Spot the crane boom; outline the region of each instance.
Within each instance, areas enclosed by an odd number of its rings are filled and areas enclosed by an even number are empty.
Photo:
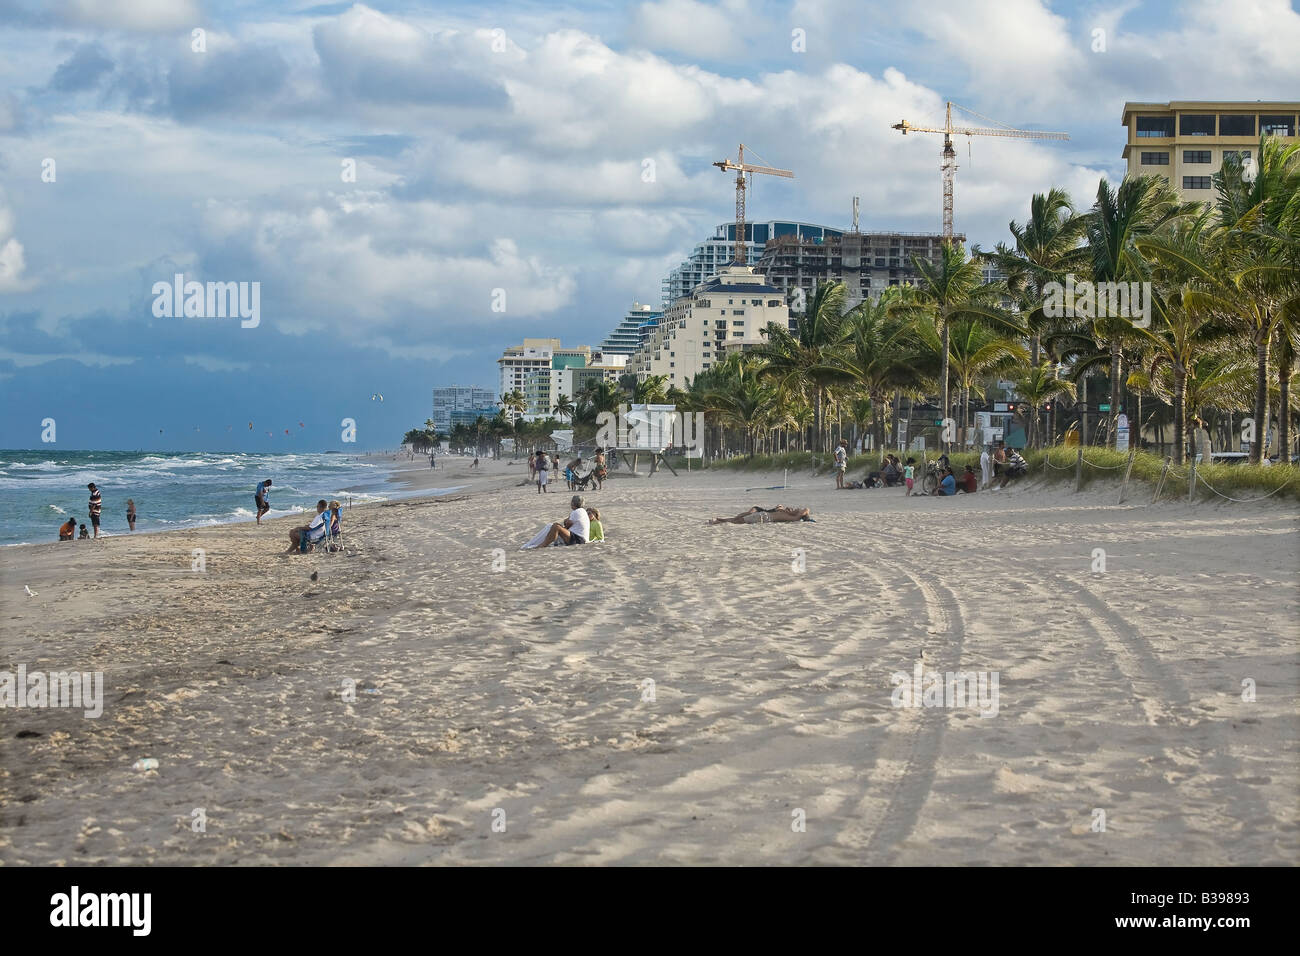
[[[943,181],[943,234],[946,241],[951,242],[953,235],[953,199],[956,164],[956,155],[952,145],[952,135],[983,136],[1039,140],[1069,140],[1069,134],[1062,132],[1034,131],[1016,129],[1009,127],[986,128],[952,126],[952,109],[954,105],[950,100],[946,105],[945,125],[941,128],[917,126],[904,119],[892,127],[905,135],[909,132],[944,133],[944,143],[941,155],[941,170]]]
[[[723,172],[736,170],[736,237],[733,263],[742,266],[747,265],[746,252],[746,242],[744,233],[745,219],[746,174],[758,173],[786,178],[795,178],[792,171],[765,166],[744,163],[744,143],[739,145],[736,162],[729,159],[712,163]]]

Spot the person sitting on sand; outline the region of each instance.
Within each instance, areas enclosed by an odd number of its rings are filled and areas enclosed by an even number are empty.
[[[80,524],[78,539],[81,540],[85,540],[90,539],[90,535],[84,523]]]
[[[314,544],[324,539],[328,531],[328,503],[322,498],[317,503],[315,516],[308,525],[295,528],[290,531],[290,545],[286,553],[297,551],[304,553],[310,550]]]
[[[956,494],[956,483],[952,470],[950,468],[941,470],[942,477],[937,492],[941,496],[951,496]]]
[[[70,517],[59,529],[59,540],[73,540],[77,530],[77,524],[74,518]]]
[[[896,458],[892,455],[887,455],[882,472],[882,479],[886,486],[894,486],[900,484],[902,480],[902,470]]]
[[[1001,471],[1001,483],[989,490],[996,491],[1005,488],[1010,481],[1024,476],[1028,470],[1028,464],[1025,459],[1014,449],[1006,453],[1006,461]]]
[[[536,538],[524,547],[547,547],[552,544],[573,545],[581,545],[587,543],[590,532],[590,518],[583,504],[582,496],[574,495],[571,500],[572,511],[566,521],[553,523],[541,537],[539,542]]]
[[[766,509],[756,506],[736,516],[710,519],[708,523],[712,525],[724,523],[739,524],[773,523],[812,520],[808,509],[782,505],[778,505],[774,508]]]
[[[586,508],[589,519],[589,536],[588,540],[591,542],[602,541],[605,539],[601,517],[599,510],[595,508]]]
[[[974,471],[973,466],[967,465],[963,474],[957,482],[957,488],[960,492],[967,493],[975,493],[978,488],[978,478]]]

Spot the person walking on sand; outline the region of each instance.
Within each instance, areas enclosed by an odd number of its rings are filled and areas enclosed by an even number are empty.
[[[549,469],[545,454],[539,451],[536,463],[536,477],[538,490],[538,494],[547,492],[547,486]]]
[[[914,487],[915,465],[915,458],[909,457],[904,468],[905,496],[912,496]]]
[[[848,443],[846,439],[841,439],[836,446],[834,454],[834,464],[836,475],[836,489],[844,489],[844,480],[847,467],[847,451]]]
[[[88,484],[88,488],[90,492],[89,503],[89,515],[94,531],[94,538],[98,539],[99,535],[100,522],[102,507],[102,497],[100,492],[94,482]]]
[[[134,532],[137,514],[133,499],[127,498],[127,510],[126,514],[129,530]]]
[[[268,498],[270,489],[273,483],[269,478],[258,484],[255,493],[256,519],[256,523],[260,525],[261,517],[269,511],[270,507]]]

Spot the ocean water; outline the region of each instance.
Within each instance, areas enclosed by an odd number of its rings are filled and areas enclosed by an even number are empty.
[[[324,453],[278,454],[66,451],[42,450],[0,450],[0,545],[58,540],[58,528],[70,515],[90,530],[87,483],[96,482],[103,497],[101,535],[129,534],[126,518],[127,498],[134,499],[137,513],[136,533],[254,520],[254,488],[264,478],[272,478],[270,518],[311,510],[319,498],[361,503],[404,496],[386,479],[393,463],[360,460],[356,457]]]

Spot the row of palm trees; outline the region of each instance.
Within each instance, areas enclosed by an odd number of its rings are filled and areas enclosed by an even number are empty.
[[[1013,381],[1032,446],[1052,443],[1067,422],[1085,444],[1116,444],[1121,409],[1140,430],[1173,421],[1172,454],[1182,462],[1189,419],[1253,418],[1258,439],[1250,444],[1251,461],[1259,462],[1270,417],[1278,421],[1276,448],[1290,451],[1293,404],[1290,386],[1300,334],[1300,146],[1265,136],[1252,165],[1230,155],[1214,178],[1215,198],[1212,203],[1184,203],[1161,177],[1128,177],[1116,187],[1102,179],[1091,208],[1078,212],[1065,190],[1034,195],[1026,223],[1010,223],[1011,240],[987,252],[946,244],[935,261],[914,259],[918,280],[846,309],[846,288],[838,282],[819,286],[793,330],[772,323],[763,346],[735,354],[695,377],[686,391],[661,388],[664,397],[687,410],[704,411],[718,448],[730,428],[749,452],[795,447],[825,450],[846,421],[884,446],[906,404],[930,403],[958,425],[958,441],[996,379]],[[1108,308],[1104,299],[1065,314],[1049,306],[1051,289],[1068,282],[1135,283],[1149,292],[1149,323]],[[1111,409],[1090,435],[1090,412],[1105,402]],[[984,266],[992,264],[1004,279],[984,282]],[[585,409],[581,399],[573,412],[575,422]]]

